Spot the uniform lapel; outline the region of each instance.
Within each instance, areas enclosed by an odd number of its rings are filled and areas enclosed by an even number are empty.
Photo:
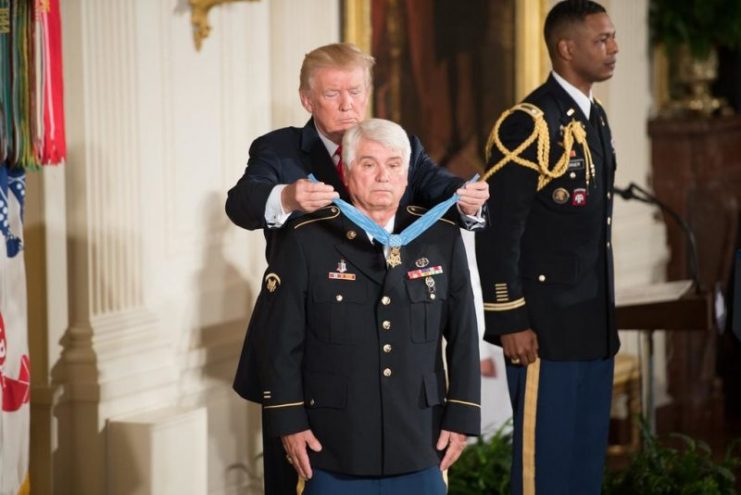
[[[342,215],[344,238],[336,244],[335,248],[343,257],[364,274],[378,284],[382,286],[386,273],[385,261],[379,247],[373,245],[364,231]]]
[[[341,198],[349,201],[349,197],[344,185],[341,182],[337,173],[335,165],[328,153],[326,148],[320,138],[314,124],[313,119],[310,119],[304,127],[302,131],[301,144],[301,149],[304,154],[303,164],[305,169],[309,172],[313,173],[318,180],[332,186],[340,194]]]
[[[578,105],[556,80],[552,75],[548,78],[547,83],[561,110],[560,115],[560,124],[564,127],[570,123],[574,118],[586,128],[587,140],[591,152],[597,163],[601,163],[604,158],[604,151],[599,134],[599,130],[591,124]],[[572,108],[574,111],[571,115],[567,115]],[[561,137],[561,143],[563,138]]]

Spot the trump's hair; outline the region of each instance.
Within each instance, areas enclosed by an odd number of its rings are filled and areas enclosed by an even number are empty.
[[[305,55],[300,72],[300,91],[305,91],[312,88],[312,79],[316,71],[323,68],[330,68],[350,70],[357,68],[362,68],[365,72],[365,79],[367,88],[370,88],[372,83],[372,68],[375,63],[374,57],[365,53],[353,44],[347,43],[333,43],[315,49]]]

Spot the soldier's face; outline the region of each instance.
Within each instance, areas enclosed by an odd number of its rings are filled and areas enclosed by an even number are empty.
[[[379,213],[395,213],[407,185],[407,164],[403,163],[403,157],[400,151],[387,148],[377,142],[361,139],[358,144],[354,159],[349,170],[346,171],[346,185],[353,204],[366,214]]]
[[[320,68],[314,71],[310,80],[310,89],[300,92],[302,104],[306,110],[310,112],[319,131],[337,144],[341,143],[342,137],[345,131],[365,118],[369,91],[366,71],[360,67],[352,69],[330,68]]]
[[[571,57],[571,65],[574,72],[584,82],[589,84],[606,80],[613,76],[618,48],[615,29],[608,15],[604,13],[587,15],[584,21],[574,29],[573,38],[569,40]]]

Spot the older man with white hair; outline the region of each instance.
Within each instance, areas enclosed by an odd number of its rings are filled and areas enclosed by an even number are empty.
[[[264,355],[242,357],[258,360],[267,433],[281,438],[288,458],[305,484],[304,494],[445,494],[442,472],[458,459],[468,436],[480,433],[480,383],[477,328],[465,251],[457,226],[445,220],[430,221],[419,207],[398,208],[407,185],[410,148],[408,136],[400,126],[385,120],[371,118],[346,131],[343,138],[344,182],[353,205],[341,201],[288,224],[276,253],[267,270],[251,330],[263,340]]]

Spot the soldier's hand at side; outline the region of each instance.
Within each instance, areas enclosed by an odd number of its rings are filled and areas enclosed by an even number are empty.
[[[467,215],[476,215],[479,210],[486,202],[489,197],[489,186],[487,182],[483,181],[476,181],[478,182],[468,183],[456,191],[459,196],[458,206],[463,213]]]
[[[530,328],[524,331],[502,335],[500,338],[502,345],[505,358],[510,359],[513,364],[519,364],[525,366],[535,361],[538,356],[538,344],[537,335]]]
[[[313,182],[306,179],[300,179],[295,182],[286,186],[281,193],[281,203],[284,211],[289,212],[298,211],[309,213],[328,205],[340,195],[330,185],[319,182]]]
[[[486,377],[492,378],[497,376],[496,368],[494,360],[491,358],[485,358],[480,360],[480,368],[481,376]]]
[[[322,447],[320,443],[314,435],[311,430],[308,429],[303,431],[281,437],[282,444],[287,454],[287,459],[292,465],[297,472],[299,477],[304,480],[310,480],[313,474],[311,467],[307,450],[307,446],[316,452],[321,451]]]
[[[445,430],[441,430],[439,438],[436,445],[437,450],[445,450],[445,454],[440,464],[441,471],[448,469],[451,465],[457,461],[466,445],[466,435]]]

